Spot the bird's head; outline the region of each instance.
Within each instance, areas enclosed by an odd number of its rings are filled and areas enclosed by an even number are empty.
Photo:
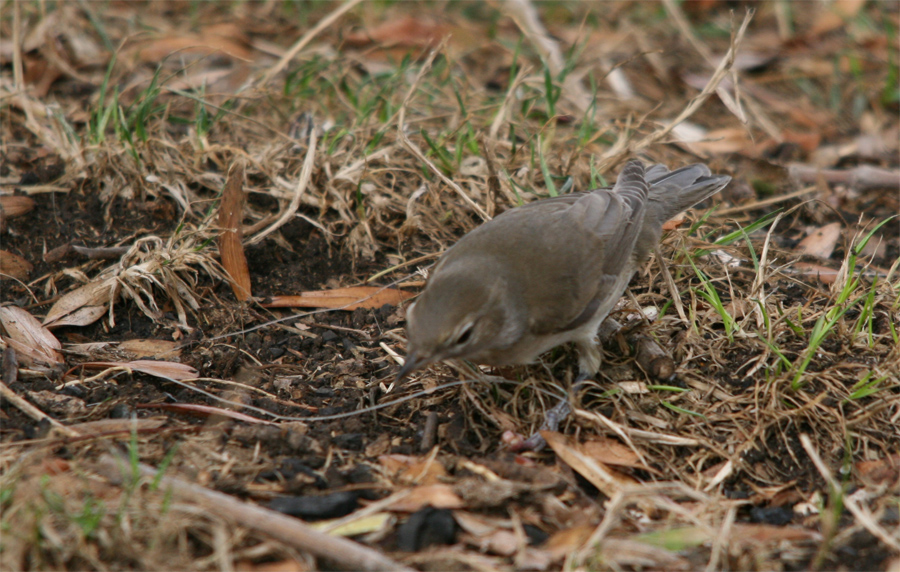
[[[477,362],[494,351],[509,345],[521,331],[505,282],[488,272],[479,272],[469,268],[466,272],[450,271],[435,272],[424,291],[407,310],[407,328],[408,348],[406,361],[396,379],[401,380],[411,373],[432,363],[451,358],[469,359]]]

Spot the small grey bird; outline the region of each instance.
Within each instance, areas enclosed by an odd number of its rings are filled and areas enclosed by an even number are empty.
[[[497,366],[529,363],[551,348],[572,341],[579,351],[579,382],[597,373],[602,361],[596,338],[598,328],[620,298],[639,265],[643,263],[660,238],[663,222],[719,191],[729,183],[731,177],[711,174],[708,167],[699,163],[671,171],[661,164],[645,169],[640,160],[627,163],[613,187],[543,199],[508,210],[464,236],[446,252],[434,268],[424,291],[407,310],[408,355],[397,380],[431,363],[450,358],[467,359],[477,363]]]

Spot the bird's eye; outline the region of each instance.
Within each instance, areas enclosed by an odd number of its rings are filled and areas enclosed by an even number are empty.
[[[468,324],[464,329],[458,336],[456,340],[456,345],[461,345],[465,344],[470,340],[473,328],[473,324]]]

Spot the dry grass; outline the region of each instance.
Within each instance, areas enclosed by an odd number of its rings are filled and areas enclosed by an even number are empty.
[[[413,499],[357,516],[355,539],[413,567],[485,569],[728,569],[866,568],[895,570],[900,560],[900,304],[898,186],[885,190],[855,166],[873,165],[898,178],[897,9],[875,2],[840,15],[787,3],[762,4],[718,90],[685,122],[679,116],[710,80],[737,24],[719,2],[546,4],[534,15],[553,35],[542,40],[526,5],[362,3],[314,29],[337,5],[262,3],[228,5],[15,3],[2,11],[0,93],[3,135],[2,195],[28,193],[38,205],[28,218],[4,220],[3,248],[35,266],[28,278],[3,279],[2,303],[23,306],[64,342],[59,363],[31,363],[29,355],[4,354],[4,383],[71,430],[65,438],[10,405],[1,410],[0,470],[4,569],[198,569],[322,567],[307,551],[146,481],[110,477],[97,461],[103,453],[126,450],[134,476],[140,462],[260,505],[283,496],[369,490],[366,501],[407,490]],[[675,165],[701,161],[735,178],[728,190],[672,228],[615,313],[626,329],[605,342],[605,374],[580,398],[581,408],[548,454],[513,456],[502,445],[503,432],[530,433],[572,374],[572,352],[556,349],[534,366],[494,371],[508,381],[451,386],[382,410],[332,422],[282,421],[359,410],[376,399],[396,374],[394,354],[403,355],[402,314],[389,310],[319,313],[236,335],[282,314],[235,301],[217,252],[219,198],[232,164],[243,163],[243,233],[254,296],[262,297],[372,282],[418,288],[433,258],[496,212],[562,191],[588,189],[614,180],[618,163],[638,150],[645,160]],[[94,346],[139,338],[159,339],[205,377],[186,383],[129,371],[89,378],[86,362],[154,359]],[[453,509],[458,530],[447,548],[400,553],[413,510],[429,504]],[[654,380],[635,364],[631,335],[651,336],[676,361],[674,379]],[[430,390],[469,373],[439,365],[398,391]],[[797,243],[836,221],[841,232],[817,259]],[[789,177],[794,163],[837,169],[804,181]],[[75,244],[112,259],[91,259],[54,248]],[[278,60],[298,38],[302,49],[282,67]],[[551,536],[545,544],[527,544],[537,529]],[[283,420],[267,426],[235,415]],[[212,417],[198,405],[222,407]]]

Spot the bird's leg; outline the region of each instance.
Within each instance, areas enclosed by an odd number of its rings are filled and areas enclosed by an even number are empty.
[[[576,346],[579,351],[579,373],[574,382],[569,395],[563,398],[545,414],[545,420],[537,431],[517,447],[517,449],[539,451],[546,446],[546,441],[540,434],[541,430],[557,431],[561,422],[565,420],[572,411],[572,407],[569,401],[570,397],[576,394],[587,380],[594,376],[600,367],[602,356],[595,339],[591,338],[584,341],[576,341]]]

